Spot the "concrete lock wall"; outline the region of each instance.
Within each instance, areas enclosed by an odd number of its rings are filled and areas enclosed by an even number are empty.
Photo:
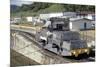
[[[55,56],[50,55],[52,56],[48,55],[45,54],[48,54],[43,51],[42,50],[42,49],[37,46],[36,45],[36,44],[29,41],[22,36],[17,34],[14,36],[13,35],[14,45],[11,49],[12,49],[26,57],[31,59],[32,60],[33,60],[38,63],[41,64],[54,64],[58,63],[62,63],[66,62],[64,61],[59,58],[60,59],[53,57]],[[24,62],[24,60],[21,61]],[[32,64],[32,63],[31,62],[31,64]]]

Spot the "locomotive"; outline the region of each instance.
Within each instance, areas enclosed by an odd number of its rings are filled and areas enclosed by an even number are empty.
[[[52,23],[46,24],[49,26],[42,27],[42,29],[36,33],[35,38],[40,44],[41,45],[42,45],[44,49],[48,50],[57,54],[61,56],[72,56],[79,57],[77,56],[84,53],[89,54],[89,49],[87,45],[87,42],[86,41],[81,39],[80,36],[79,32],[75,31],[71,31],[69,25],[70,27],[69,22],[69,20],[64,18],[50,18],[50,22]]]

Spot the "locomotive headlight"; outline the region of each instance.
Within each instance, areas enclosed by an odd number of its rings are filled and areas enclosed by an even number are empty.
[[[91,44],[88,44],[88,47],[91,47]]]
[[[88,52],[88,49],[83,50],[86,52]]]
[[[75,50],[74,52],[73,50],[73,54],[76,54]]]

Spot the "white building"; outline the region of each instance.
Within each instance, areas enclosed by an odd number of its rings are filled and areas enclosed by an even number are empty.
[[[43,19],[47,19],[53,17],[58,17],[63,16],[63,13],[61,12],[57,13],[50,13],[44,14],[40,14],[40,18]]]
[[[71,18],[76,17],[76,12],[63,12],[63,16],[66,16],[66,18]]]
[[[43,22],[40,18],[36,17],[33,17],[29,16],[27,17],[26,18],[27,22],[30,22],[34,25],[38,24],[42,24]]]
[[[33,21],[33,17],[29,16],[30,17],[26,17],[27,22],[32,22]]]
[[[92,27],[94,23],[92,20],[84,18],[80,19],[75,19],[71,20],[71,18],[69,24],[70,30],[74,31],[79,30],[92,29],[94,27]]]
[[[21,20],[21,18],[17,17],[16,18],[12,18],[10,21],[10,23],[19,23]]]
[[[86,18],[91,20],[95,20],[95,13],[91,12],[79,12],[76,14],[77,18]]]
[[[63,17],[63,16],[67,18],[74,17],[76,17],[76,12],[58,12],[54,13],[50,13],[44,14],[40,14],[40,18],[42,19],[46,19],[54,17]]]

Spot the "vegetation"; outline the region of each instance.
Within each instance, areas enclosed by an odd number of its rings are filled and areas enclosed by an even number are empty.
[[[11,5],[11,16],[35,16],[41,14],[39,13],[44,13],[57,12],[61,12],[70,11],[74,12],[81,11],[90,11],[95,12],[95,6],[84,5],[80,5],[66,4],[59,4],[55,3],[57,4],[53,3],[45,3],[39,2],[35,2],[29,5],[24,4],[21,6],[19,6]]]

